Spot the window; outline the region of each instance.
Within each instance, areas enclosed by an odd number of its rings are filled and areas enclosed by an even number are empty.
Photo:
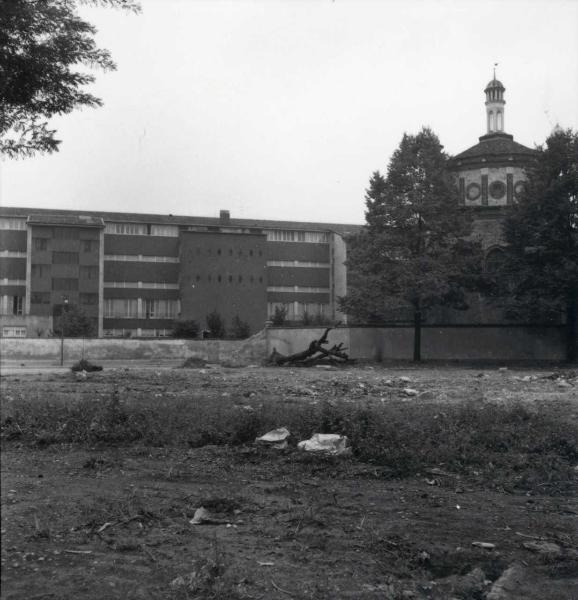
[[[240,284],[243,280],[243,279],[242,275],[239,275],[238,277],[238,281]]]
[[[222,279],[221,275],[219,275],[217,276],[217,280],[220,284],[222,280]]]
[[[50,304],[50,293],[48,292],[34,292],[32,293],[31,294],[31,303],[34,304]]]
[[[47,249],[48,244],[48,240],[45,238],[33,238],[33,246],[34,250],[41,251],[46,251]]]
[[[50,277],[51,269],[50,265],[36,264],[31,264],[31,278],[46,278]]]
[[[25,218],[0,218],[0,230],[26,230],[27,224]]]
[[[83,279],[94,280],[98,279],[99,275],[99,270],[98,266],[80,266],[80,278]]]
[[[66,227],[54,227],[54,238],[61,240],[75,240],[79,238],[79,233],[78,229]]]
[[[11,295],[4,295],[0,297],[0,314],[7,315],[14,315],[21,316],[23,313],[23,296]]]
[[[98,294],[94,293],[81,293],[80,292],[79,297],[80,304],[87,305],[97,305],[98,303]]]
[[[220,257],[221,253],[221,249],[219,249],[221,248],[217,249],[217,255],[219,255]]]
[[[228,276],[229,283],[232,283],[233,279],[233,276],[231,275]]]
[[[145,319],[170,319],[175,318],[176,314],[178,311],[178,304],[177,300],[165,299],[145,299],[144,301]]]
[[[229,256],[232,256],[233,254],[233,250],[231,247],[229,250]]]
[[[98,251],[99,247],[99,243],[98,240],[82,240],[81,242],[82,252],[89,253]]]
[[[106,223],[105,228],[105,233],[109,234],[130,235],[147,235],[147,224],[125,223]]]
[[[78,290],[78,279],[74,278],[52,278],[52,289],[55,290],[70,290],[68,291]]]
[[[156,236],[173,237],[178,237],[179,233],[179,229],[178,226],[170,225],[156,225],[152,224],[150,235]]]
[[[26,327],[4,327],[2,330],[2,337],[7,338],[15,337],[16,338],[25,338],[27,335],[27,331]]]
[[[52,260],[53,264],[78,264],[79,260],[79,254],[75,252],[56,252],[56,251],[52,253]]]
[[[138,299],[122,299],[106,298],[103,303],[104,315],[105,318],[138,318]]]
[[[196,275],[196,280],[198,283],[201,279],[201,276],[200,275]]]
[[[253,251],[251,248],[249,251],[249,256],[253,257],[251,256],[253,256]]]
[[[329,239],[329,232],[303,231],[279,230],[270,230],[265,233],[267,233],[267,241],[280,242],[294,242],[317,243],[328,243]]]

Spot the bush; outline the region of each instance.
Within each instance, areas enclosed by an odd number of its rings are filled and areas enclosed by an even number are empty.
[[[174,323],[172,334],[172,337],[179,338],[194,339],[198,337],[199,331],[199,327],[198,323],[194,320],[179,320]]]
[[[215,310],[206,316],[207,327],[209,331],[210,337],[220,339],[225,336],[225,325],[223,320],[220,314]]]
[[[275,307],[275,310],[272,319],[272,324],[276,326],[281,326],[285,323],[287,316],[287,307],[283,305],[284,306],[279,306]]]
[[[248,323],[244,321],[243,322],[237,314],[232,321],[231,333],[233,338],[240,339],[244,339],[250,337],[250,327]]]

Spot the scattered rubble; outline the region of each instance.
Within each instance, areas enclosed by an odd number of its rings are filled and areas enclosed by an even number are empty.
[[[315,452],[333,455],[347,455],[351,453],[351,450],[347,436],[341,436],[337,434],[325,434],[315,433],[310,439],[299,442],[298,447],[301,450],[308,452]]]
[[[82,359],[70,367],[72,372],[80,372],[85,371],[86,373],[93,372],[98,372],[103,370],[102,366],[95,365],[86,360],[87,359]]]
[[[270,431],[262,436],[255,438],[255,444],[279,450],[280,449],[286,449],[288,446],[288,440],[291,434],[287,428],[283,427]]]

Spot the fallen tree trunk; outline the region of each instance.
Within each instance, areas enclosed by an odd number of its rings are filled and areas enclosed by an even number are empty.
[[[334,345],[330,350],[322,347],[328,343],[327,336],[334,327],[328,327],[320,338],[311,342],[306,350],[290,355],[284,355],[280,353],[274,348],[268,360],[268,364],[279,366],[299,366],[308,367],[323,364],[332,365],[350,363],[354,362],[346,353],[342,343]]]

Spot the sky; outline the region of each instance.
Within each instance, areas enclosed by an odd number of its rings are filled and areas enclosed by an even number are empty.
[[[578,0],[404,0],[281,0],[143,0],[139,16],[105,8],[83,7],[80,14],[97,27],[97,44],[110,50],[118,70],[98,73],[91,91],[104,100],[102,108],[81,110],[51,120],[62,142],[60,152],[27,159],[0,161],[0,202],[3,206],[217,216],[220,209],[230,209],[232,217],[360,224],[364,221],[364,195],[371,173],[385,170],[404,133],[416,133],[424,126],[432,127],[449,154],[456,154],[477,143],[478,137],[486,133],[484,89],[497,62],[497,77],[506,86],[505,130],[527,147],[543,143],[556,124],[578,130]]]

